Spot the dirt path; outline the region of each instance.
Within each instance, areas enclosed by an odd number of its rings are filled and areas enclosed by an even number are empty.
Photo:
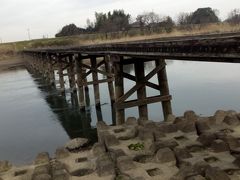
[[[5,60],[0,60],[0,73],[4,71],[18,68],[23,66],[24,65],[24,61],[21,57],[15,56],[14,57],[10,57]]]

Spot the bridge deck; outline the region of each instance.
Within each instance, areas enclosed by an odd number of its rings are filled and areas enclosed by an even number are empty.
[[[180,60],[205,61],[213,61],[217,62],[219,61],[240,63],[240,32],[235,33],[213,34],[207,35],[187,36],[175,37],[147,40],[127,42],[108,44],[103,44],[84,46],[76,46],[64,47],[50,48],[27,50],[24,52],[35,53],[51,53],[70,54],[79,53],[85,55],[100,55],[98,56],[107,55],[117,55],[133,57],[152,58],[150,59],[162,57],[161,58]]]

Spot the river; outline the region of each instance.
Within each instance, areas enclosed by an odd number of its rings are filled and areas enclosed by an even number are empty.
[[[76,97],[70,95],[70,93],[66,93],[66,97],[61,96],[57,90],[48,86],[42,78],[38,75],[29,73],[25,68],[0,73],[0,160],[8,160],[17,165],[31,163],[34,159],[37,153],[46,151],[53,155],[56,148],[64,145],[69,139],[77,137],[86,137],[92,140],[92,142],[96,141],[96,131],[95,127],[97,120],[103,119],[106,123],[111,124],[114,119],[112,115],[112,110],[106,84],[100,84],[101,105],[101,111],[95,108],[93,96],[93,87],[89,85],[89,98],[90,102],[85,112],[80,112],[75,102]],[[193,110],[198,114],[203,116],[212,114],[219,109],[240,111],[240,65],[238,64],[174,61],[169,60],[167,69],[170,91],[173,98],[172,105],[174,114],[178,116],[182,115],[187,110]],[[162,121],[162,115],[160,103],[148,105],[149,111],[149,119],[156,121]],[[138,116],[137,108],[126,109],[126,116]],[[125,79],[125,92],[135,84]],[[153,63],[149,62],[145,64],[146,69],[146,73],[153,69]],[[159,95],[157,91],[147,88],[147,95]],[[133,66],[127,66],[123,69],[133,75]],[[150,80],[156,83],[158,78],[154,77]],[[135,93],[131,98],[137,97]]]

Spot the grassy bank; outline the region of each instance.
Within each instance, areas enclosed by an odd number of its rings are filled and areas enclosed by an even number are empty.
[[[127,32],[102,33],[94,34],[87,34],[76,36],[65,37],[44,39],[39,39],[28,41],[23,41],[10,43],[0,44],[0,60],[10,56],[14,55],[18,52],[24,49],[35,48],[47,47],[58,46],[79,45],[83,45],[105,43],[113,42],[130,41],[138,40],[151,39],[165,37],[173,37],[187,35],[207,34],[211,33],[234,32],[240,32],[240,25],[232,25],[225,23],[216,23],[218,24],[196,25],[191,25],[182,27],[176,26],[171,32],[167,33],[164,29],[160,28],[152,29],[151,30],[147,29],[142,30],[138,29],[133,29]]]

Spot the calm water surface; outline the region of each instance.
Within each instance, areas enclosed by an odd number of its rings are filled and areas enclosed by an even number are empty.
[[[19,69],[6,72],[0,74],[0,160],[8,160],[16,164],[28,163],[32,162],[37,153],[47,151],[53,154],[56,148],[64,145],[69,139],[77,137],[89,137],[92,141],[96,140],[96,133],[95,126],[97,121],[102,119],[112,125],[112,110],[108,94],[108,87],[104,84],[100,84],[101,96],[101,111],[95,108],[93,96],[93,87],[89,85],[89,105],[85,113],[79,111],[77,106],[76,97],[67,92],[66,98],[61,96],[56,89],[51,88],[37,75],[31,74],[25,69]],[[173,97],[172,106],[175,115],[182,115],[185,110],[193,109],[198,115],[211,115],[218,109],[223,109],[227,110],[232,109],[239,111],[240,105],[240,64],[214,63],[191,62],[181,61],[168,61],[167,69],[170,91]],[[150,119],[157,121],[162,120],[161,105],[157,103],[148,106]],[[126,116],[138,116],[137,108],[126,109]],[[134,84],[134,83],[125,79],[125,91],[129,90]],[[146,68],[146,73],[153,69],[154,64],[150,62],[145,64]],[[154,95],[158,95],[158,92],[149,88],[147,91],[148,96]],[[123,69],[129,73],[134,74],[131,66],[127,66]],[[154,77],[150,80],[156,83],[157,79]],[[129,98],[135,98],[136,94]]]

